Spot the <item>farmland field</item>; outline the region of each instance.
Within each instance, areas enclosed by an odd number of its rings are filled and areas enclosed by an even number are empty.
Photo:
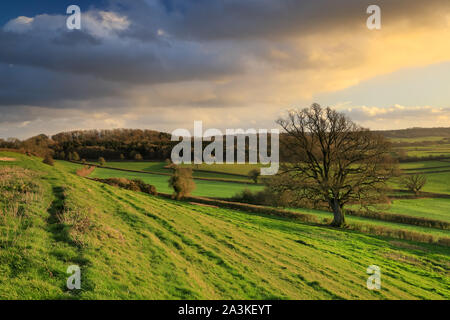
[[[392,201],[392,205],[384,211],[409,216],[446,221],[450,221],[450,199],[402,199]],[[423,191],[446,194],[450,192],[450,184],[446,183],[450,180],[450,172],[445,172],[446,166],[450,164],[444,161],[423,161],[411,163],[400,164],[401,169],[414,169],[419,172],[426,172],[426,168],[439,167],[443,172],[426,174],[428,181]],[[250,184],[229,183],[224,181],[209,181],[195,180],[197,188],[192,195],[197,196],[223,198],[228,198],[245,189],[256,191],[262,190],[263,187]],[[158,192],[171,193],[168,183],[168,177],[150,174],[145,174],[112,170],[98,167],[90,177],[97,178],[123,177],[130,179],[141,179],[147,183],[156,185]],[[440,236],[450,236],[448,231],[436,230],[382,221],[376,221],[359,217],[348,217],[346,221],[371,225],[388,226],[397,229],[403,228],[420,233],[428,233]],[[164,168],[164,162],[109,162],[108,166],[130,170],[137,170],[166,173],[171,171]],[[227,173],[244,172],[258,166],[250,165],[237,165],[233,171],[231,165],[200,165],[202,171],[204,166],[212,168],[216,171],[208,178],[222,178],[220,171]],[[312,210],[309,212],[320,217],[330,217],[330,213]],[[62,164],[71,167],[74,173],[79,166],[64,162]],[[194,171],[194,177],[202,176],[205,172],[198,172]],[[409,193],[405,192],[394,192],[391,194],[404,195]],[[399,188],[403,187],[398,183],[393,183],[393,187]],[[298,209],[305,211],[306,209]]]
[[[426,235],[431,235],[438,238],[441,237],[450,237],[450,230],[443,230],[432,228],[422,227],[400,223],[391,222],[372,219],[361,217],[346,215],[346,222],[351,225],[354,224],[358,224],[370,226],[375,226],[388,227],[395,230],[406,230]],[[312,214],[320,218],[327,219],[325,218],[332,219],[332,213],[327,211],[315,210],[311,209],[299,208],[292,208],[289,210],[296,211],[302,213],[307,213]],[[419,217],[423,217],[423,211],[422,214],[416,214],[415,216]],[[444,214],[448,219],[449,214]],[[412,215],[409,211],[407,215]]]
[[[263,189],[263,186],[250,184],[239,183],[233,182],[211,181],[200,180],[196,179],[195,181],[196,187],[192,194],[198,196],[224,198],[228,198],[245,189],[256,191]],[[169,176],[158,175],[154,174],[145,174],[114,170],[102,168],[98,168],[89,176],[95,178],[109,178],[114,177],[119,178],[121,177],[129,179],[141,179],[146,183],[154,185],[159,192],[167,193],[171,193],[174,191],[168,186]]]
[[[396,214],[406,214],[410,216],[413,216],[438,220],[450,222],[450,199],[427,198],[429,199],[398,199],[392,200],[391,208],[387,211]]]
[[[450,157],[450,144],[434,144],[430,143],[430,145],[426,146],[414,146],[402,147],[398,148],[398,150],[402,150],[406,152],[408,156],[415,157],[420,157],[424,158],[430,156],[441,156]]]
[[[450,256],[449,247],[398,240],[301,223],[289,219],[219,208],[207,207],[165,199],[113,187],[73,175],[73,165],[59,162],[53,167],[42,164],[40,159],[17,154],[0,153],[0,156],[13,157],[16,161],[0,162],[0,169],[5,171],[0,189],[5,194],[12,195],[26,220],[10,214],[9,203],[0,198],[3,214],[9,218],[0,224],[1,237],[0,263],[0,299],[252,299],[450,299],[450,280],[448,275]],[[67,267],[73,264],[81,265],[84,286],[78,293],[72,293],[65,289]],[[366,267],[377,264],[382,270],[383,290],[373,291],[366,289]],[[58,212],[82,219],[84,228],[75,222],[70,224],[58,218]],[[9,188],[19,181],[24,188]]]
[[[132,161],[127,162],[111,161],[113,162],[108,162],[106,166],[116,168],[128,170],[142,171],[146,171],[154,173],[171,174],[172,170],[165,168],[166,164],[165,162],[130,162]],[[201,171],[198,171],[196,166],[191,165],[195,169],[193,176],[196,178],[224,179],[237,180],[247,182],[251,182],[249,178],[245,176],[239,174],[235,174],[228,172],[233,170],[224,170],[224,167],[217,167],[214,164],[210,169],[209,166],[203,165],[198,166]],[[242,172],[246,170],[241,169]]]

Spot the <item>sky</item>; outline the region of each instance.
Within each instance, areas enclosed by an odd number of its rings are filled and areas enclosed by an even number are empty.
[[[450,127],[450,0],[317,0],[313,1],[285,0],[50,0],[30,1],[16,0],[0,2],[0,138],[16,137],[25,138],[42,133],[50,135],[63,131],[86,129],[137,128],[170,132],[179,128],[193,129],[194,121],[203,121],[203,127],[224,129],[243,128],[267,129],[278,128],[274,121],[291,109],[308,107],[314,102],[337,109],[362,126],[372,129],[397,129],[413,127]],[[381,7],[381,30],[368,30],[366,23],[368,6],[373,4]],[[66,9],[69,5],[78,5],[81,9],[81,30],[68,30]]]

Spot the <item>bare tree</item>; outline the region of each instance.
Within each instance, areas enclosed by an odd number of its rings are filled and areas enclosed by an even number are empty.
[[[280,192],[289,191],[299,200],[306,200],[312,203],[326,205],[332,210],[334,215],[332,226],[341,226],[345,225],[344,205],[351,203],[370,203],[379,202],[386,199],[387,181],[395,172],[395,164],[389,155],[390,149],[390,144],[385,138],[360,127],[354,123],[344,115],[329,108],[322,108],[319,104],[314,104],[309,108],[290,112],[286,119],[280,119],[276,122],[288,133],[281,141],[284,160],[280,171],[281,178],[271,180],[279,182],[275,185],[270,186]]]
[[[414,174],[416,175],[409,175],[405,176],[402,180],[402,184],[410,191],[414,192],[416,196],[418,195],[420,191],[425,185],[427,181],[427,180],[426,176],[418,174]]]

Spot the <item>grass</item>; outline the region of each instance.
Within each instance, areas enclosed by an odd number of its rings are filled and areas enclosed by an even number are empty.
[[[378,220],[371,219],[363,217],[354,216],[346,215],[345,219],[348,224],[360,224],[369,226],[373,226],[388,227],[395,230],[405,230],[414,232],[425,235],[430,235],[437,238],[442,237],[450,237],[450,230],[442,230],[433,228],[423,227],[393,222]],[[288,209],[291,211],[312,214],[320,218],[325,219],[332,219],[332,213],[330,212],[319,210],[300,208]]]
[[[435,142],[445,140],[445,138],[440,136],[427,136],[429,137],[410,138],[389,138],[390,141],[395,142],[406,142],[410,143],[425,142]]]
[[[392,203],[389,209],[384,211],[397,214],[403,214],[411,216],[420,217],[450,222],[450,199],[435,199],[432,198],[428,199],[407,199],[409,200],[400,199],[392,200]]]
[[[294,299],[450,299],[448,270],[450,265],[449,249],[445,247],[391,240],[387,238],[366,235],[355,232],[308,225],[286,219],[225,209],[206,207],[168,200],[100,184],[77,176],[65,165],[58,162],[54,167],[44,165],[36,158],[14,155],[19,160],[14,163],[0,163],[0,167],[26,168],[33,171],[26,178],[39,184],[39,199],[26,204],[27,217],[31,222],[15,245],[5,245],[0,252],[0,299]],[[82,290],[73,293],[65,288],[67,267],[73,264],[80,265],[82,274]],[[382,290],[372,292],[366,288],[366,268],[373,263],[382,269]],[[67,219],[58,219],[57,214],[71,212]],[[80,218],[87,217],[90,223],[79,225]],[[73,240],[82,235],[81,244]],[[10,225],[0,225],[2,232]]]
[[[446,157],[450,156],[450,144],[433,144],[431,141],[429,146],[412,146],[396,148],[398,150],[404,150],[407,154],[408,156],[415,157],[439,156],[446,156]]]
[[[425,185],[421,191],[435,193],[446,194],[450,194],[450,172],[437,172],[433,173],[424,173],[427,179],[427,181]],[[400,182],[400,178],[396,178],[389,183],[391,187],[396,188],[403,188]]]
[[[121,162],[115,161],[107,162],[106,166],[116,168],[128,170],[142,171],[146,171],[154,173],[171,174],[173,170],[165,168],[166,164],[165,162],[139,162],[125,161]],[[210,169],[212,170],[204,170],[204,165],[199,166],[201,171],[197,171],[196,166],[191,166],[194,170],[193,174],[194,178],[222,179],[227,179],[240,181],[245,182],[252,182],[247,176],[239,175],[232,175],[228,174],[227,170],[220,169],[222,168],[217,168],[217,171]]]
[[[213,164],[209,165],[207,164],[203,164],[195,165],[191,164],[189,165],[183,165],[193,168],[194,170],[198,170],[218,172],[226,173],[230,174],[247,176],[252,169],[258,169],[263,166],[259,164]]]
[[[446,168],[450,169],[450,162],[446,161],[418,161],[420,162],[416,162],[402,163],[400,164],[400,168],[405,170],[418,171],[420,172],[428,170],[432,170],[435,168],[442,170],[445,170]]]
[[[193,193],[193,195],[207,197],[228,198],[239,192],[247,188],[253,191],[263,190],[263,186],[242,183],[215,181],[195,180],[196,188]],[[131,180],[134,179],[141,179],[146,183],[154,185],[157,189],[158,192],[167,193],[172,193],[173,189],[168,186],[169,176],[166,176],[154,174],[145,174],[132,172],[120,171],[103,168],[97,168],[89,177],[102,179],[109,178],[126,178]],[[70,172],[74,172],[81,167],[79,165],[66,162],[57,162],[61,165],[67,168]]]

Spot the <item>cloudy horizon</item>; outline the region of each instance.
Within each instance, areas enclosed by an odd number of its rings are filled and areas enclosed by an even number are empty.
[[[178,128],[192,129],[194,121],[201,120],[207,128],[276,128],[275,120],[289,109],[307,107],[314,102],[340,110],[360,125],[376,130],[400,129],[414,127],[450,127],[450,2],[446,0],[418,1],[414,0],[378,1],[344,0],[295,1],[291,0],[153,0],[41,1],[32,4],[19,0],[14,4],[0,4],[0,138],[16,137],[25,138],[42,133],[50,135],[58,132],[85,129],[137,128],[170,132]],[[366,8],[372,4],[380,5],[383,24],[381,30],[368,30]],[[66,9],[71,3],[81,7],[81,30],[68,30],[66,26]]]

